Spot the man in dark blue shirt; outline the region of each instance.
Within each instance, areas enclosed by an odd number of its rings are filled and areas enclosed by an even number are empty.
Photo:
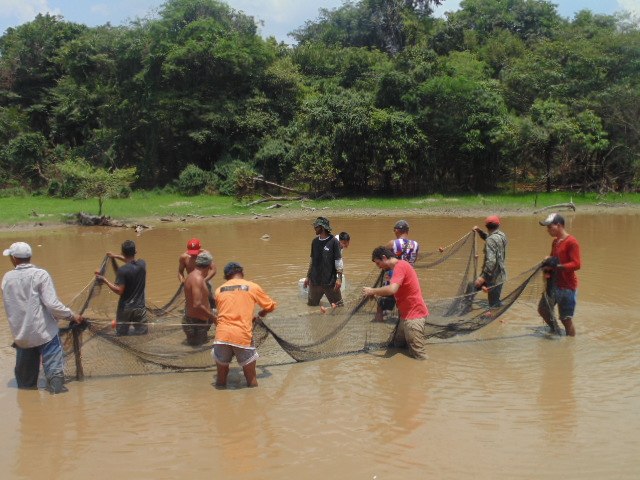
[[[146,262],[141,259],[136,259],[136,247],[134,241],[126,240],[121,247],[121,255],[108,252],[108,256],[122,261],[126,263],[117,269],[115,283],[112,283],[96,272],[96,278],[106,284],[112,291],[120,296],[116,314],[116,335],[128,335],[132,325],[136,334],[146,334],[148,330],[145,298],[146,278]]]

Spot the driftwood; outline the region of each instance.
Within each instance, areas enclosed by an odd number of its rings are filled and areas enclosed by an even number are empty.
[[[271,218],[271,215],[267,215],[261,214],[255,212],[251,212],[254,216],[254,218],[258,218],[260,217],[267,218]]]
[[[544,207],[533,212],[535,214],[539,213],[546,210],[552,210],[550,209],[557,210],[564,209],[576,211],[576,207],[574,203],[573,202],[569,202],[567,203],[563,203]]]
[[[265,180],[263,177],[254,177],[251,179],[255,182],[260,182],[266,185],[272,186],[280,189],[283,190],[302,195],[305,195],[305,193],[276,183]]]
[[[112,220],[109,216],[102,216],[87,214],[83,212],[79,212],[71,216],[74,218],[74,223],[83,226],[110,226],[121,227],[125,226],[124,223]]]
[[[100,216],[88,214],[80,212],[69,216],[72,222],[81,226],[98,226],[134,228],[137,233],[139,233],[146,229],[150,228],[149,226],[142,224],[138,224],[130,225],[125,223],[125,222],[114,220],[107,216]]]

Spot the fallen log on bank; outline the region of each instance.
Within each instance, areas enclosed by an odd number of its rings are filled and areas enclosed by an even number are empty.
[[[107,216],[102,216],[87,214],[83,212],[77,212],[79,213],[67,215],[68,219],[68,223],[71,223],[82,226],[100,226],[124,228],[131,228],[135,229],[136,233],[141,233],[143,230],[151,228],[149,226],[141,224],[128,224],[122,221],[114,220]]]
[[[569,202],[567,203],[563,203],[552,205],[545,207],[544,207],[533,212],[535,214],[548,210],[559,210],[564,209],[576,211],[576,207],[574,203],[573,202]]]
[[[306,197],[299,196],[301,197],[276,197],[268,195],[267,197],[256,200],[245,205],[243,206],[248,207],[258,204],[273,201],[300,201],[304,199]],[[272,208],[274,207],[270,207],[268,208]]]

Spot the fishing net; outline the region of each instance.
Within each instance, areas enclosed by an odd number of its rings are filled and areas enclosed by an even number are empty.
[[[163,306],[148,304],[148,331],[144,334],[117,335],[114,324],[118,296],[96,281],[92,281],[76,298],[71,306],[88,320],[81,326],[60,326],[66,357],[66,375],[70,378],[154,373],[168,370],[186,370],[209,369],[214,367],[211,351],[216,326],[208,332],[205,343],[196,347],[188,344],[183,327],[184,298],[181,288]],[[361,279],[351,278],[349,290],[343,295],[344,306],[335,307],[327,304],[321,307],[309,307],[298,295],[297,289],[292,288],[289,296],[274,296],[279,307],[264,319],[255,323],[254,340],[260,355],[259,363],[264,366],[297,361],[305,361],[388,348],[399,320],[397,310],[385,312],[381,320],[376,322],[377,299],[362,298],[362,286],[380,286],[383,280],[383,272],[373,265],[371,271]],[[487,292],[474,289],[473,282],[478,275],[478,259],[475,236],[472,232],[440,251],[422,253],[414,265],[430,312],[425,328],[425,336],[435,341],[471,333],[491,323],[516,303],[535,307],[544,289],[540,266],[536,265],[529,270],[511,278],[503,284],[500,305],[489,306]],[[105,257],[99,269],[105,277],[114,282],[117,267],[115,261]],[[269,294],[269,285],[262,285]]]

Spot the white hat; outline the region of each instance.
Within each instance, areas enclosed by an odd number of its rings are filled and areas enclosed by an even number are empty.
[[[32,254],[32,250],[29,244],[22,242],[17,242],[12,244],[9,248],[4,250],[3,253],[4,256],[11,256],[17,258],[24,259],[31,258]]]

